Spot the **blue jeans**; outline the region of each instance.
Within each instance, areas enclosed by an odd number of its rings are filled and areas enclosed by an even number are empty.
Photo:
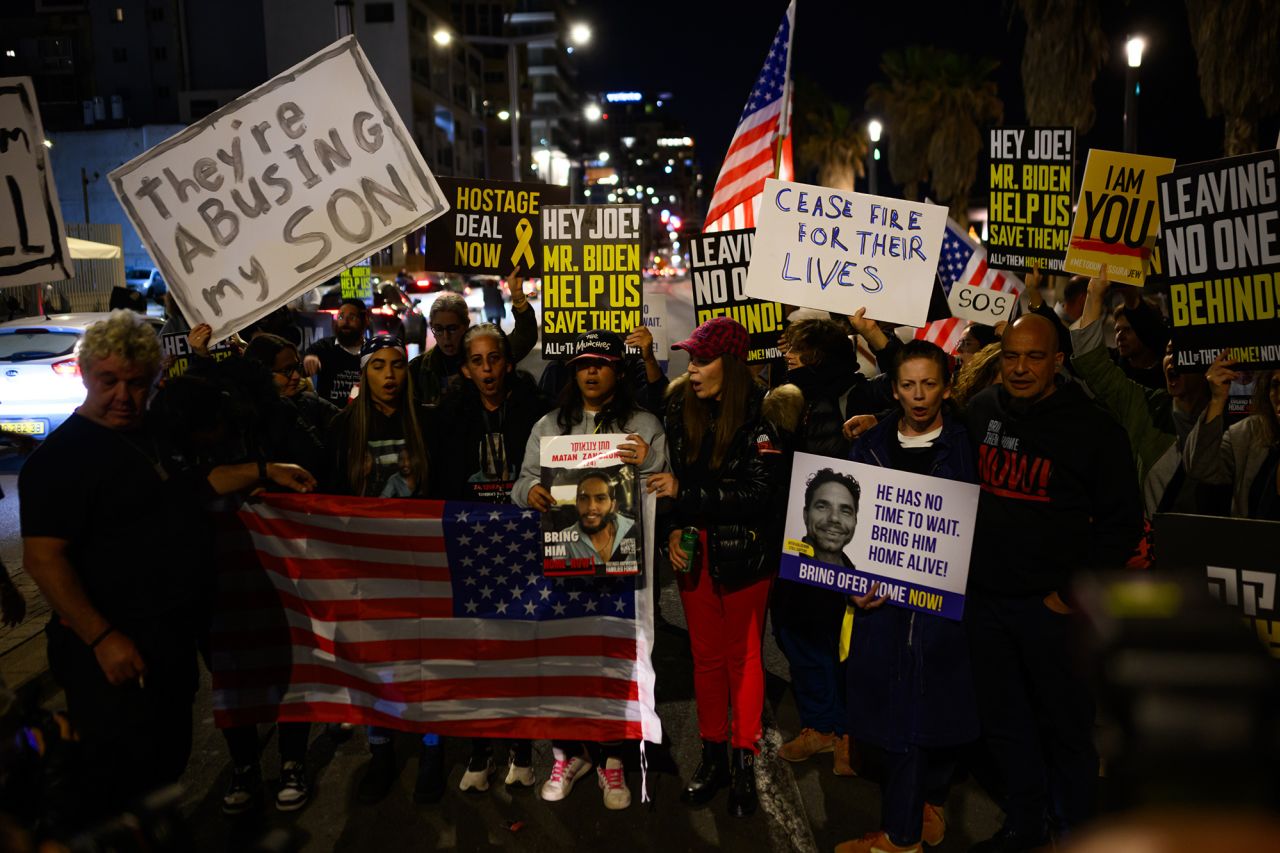
[[[816,630],[774,620],[774,633],[778,644],[789,662],[791,681],[802,725],[823,732],[833,732],[840,736],[848,731],[848,719],[846,709],[846,668],[839,660],[838,647],[839,639],[838,630],[823,630],[829,626],[819,625]]]

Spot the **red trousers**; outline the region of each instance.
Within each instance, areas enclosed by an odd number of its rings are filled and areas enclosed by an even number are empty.
[[[699,732],[702,739],[715,742],[730,742],[732,747],[758,751],[764,693],[764,678],[761,649],[772,576],[767,576],[747,586],[727,589],[711,580],[704,558],[690,573],[677,575],[689,631],[694,667],[694,683]],[[731,733],[729,715],[730,705],[733,711]]]

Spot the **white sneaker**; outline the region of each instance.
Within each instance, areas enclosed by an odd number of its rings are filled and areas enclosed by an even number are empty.
[[[486,758],[481,769],[473,769],[476,762],[473,760],[469,762],[460,782],[459,787],[461,791],[475,790],[479,792],[487,791],[490,785],[489,778],[494,771],[495,767],[491,758]]]
[[[555,759],[550,776],[540,789],[540,798],[546,801],[559,801],[567,797],[576,781],[590,771],[592,763],[584,757],[565,758],[559,751],[555,751]]]
[[[603,794],[603,801],[606,808],[612,810],[620,810],[628,808],[631,803],[631,794],[625,780],[623,763],[617,758],[608,758],[604,767],[597,769],[598,782]]]
[[[531,766],[517,766],[513,758],[509,765],[505,780],[505,785],[510,786],[516,786],[531,787],[535,784],[536,780],[534,772]]]

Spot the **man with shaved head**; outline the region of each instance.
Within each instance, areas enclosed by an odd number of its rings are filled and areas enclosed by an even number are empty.
[[[1043,316],[1027,314],[1008,326],[1002,336],[1001,383],[975,395],[966,414],[968,430],[977,447],[981,493],[965,613],[984,740],[1003,779],[1005,823],[1000,832],[974,850],[1005,851],[1034,849],[1087,820],[1093,812],[1098,761],[1093,742],[1094,705],[1085,676],[1076,670],[1071,640],[1072,582],[1080,570],[1120,568],[1142,535],[1142,510],[1134,465],[1123,429],[1076,386],[1057,376],[1063,361],[1056,326]]]

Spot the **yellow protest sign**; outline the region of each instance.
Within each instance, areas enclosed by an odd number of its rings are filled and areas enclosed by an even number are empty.
[[[1157,194],[1157,179],[1174,168],[1174,159],[1093,149],[1089,153],[1063,270],[1068,273],[1095,276],[1105,263],[1109,279],[1113,282],[1141,286],[1144,282],[1160,222]]]

